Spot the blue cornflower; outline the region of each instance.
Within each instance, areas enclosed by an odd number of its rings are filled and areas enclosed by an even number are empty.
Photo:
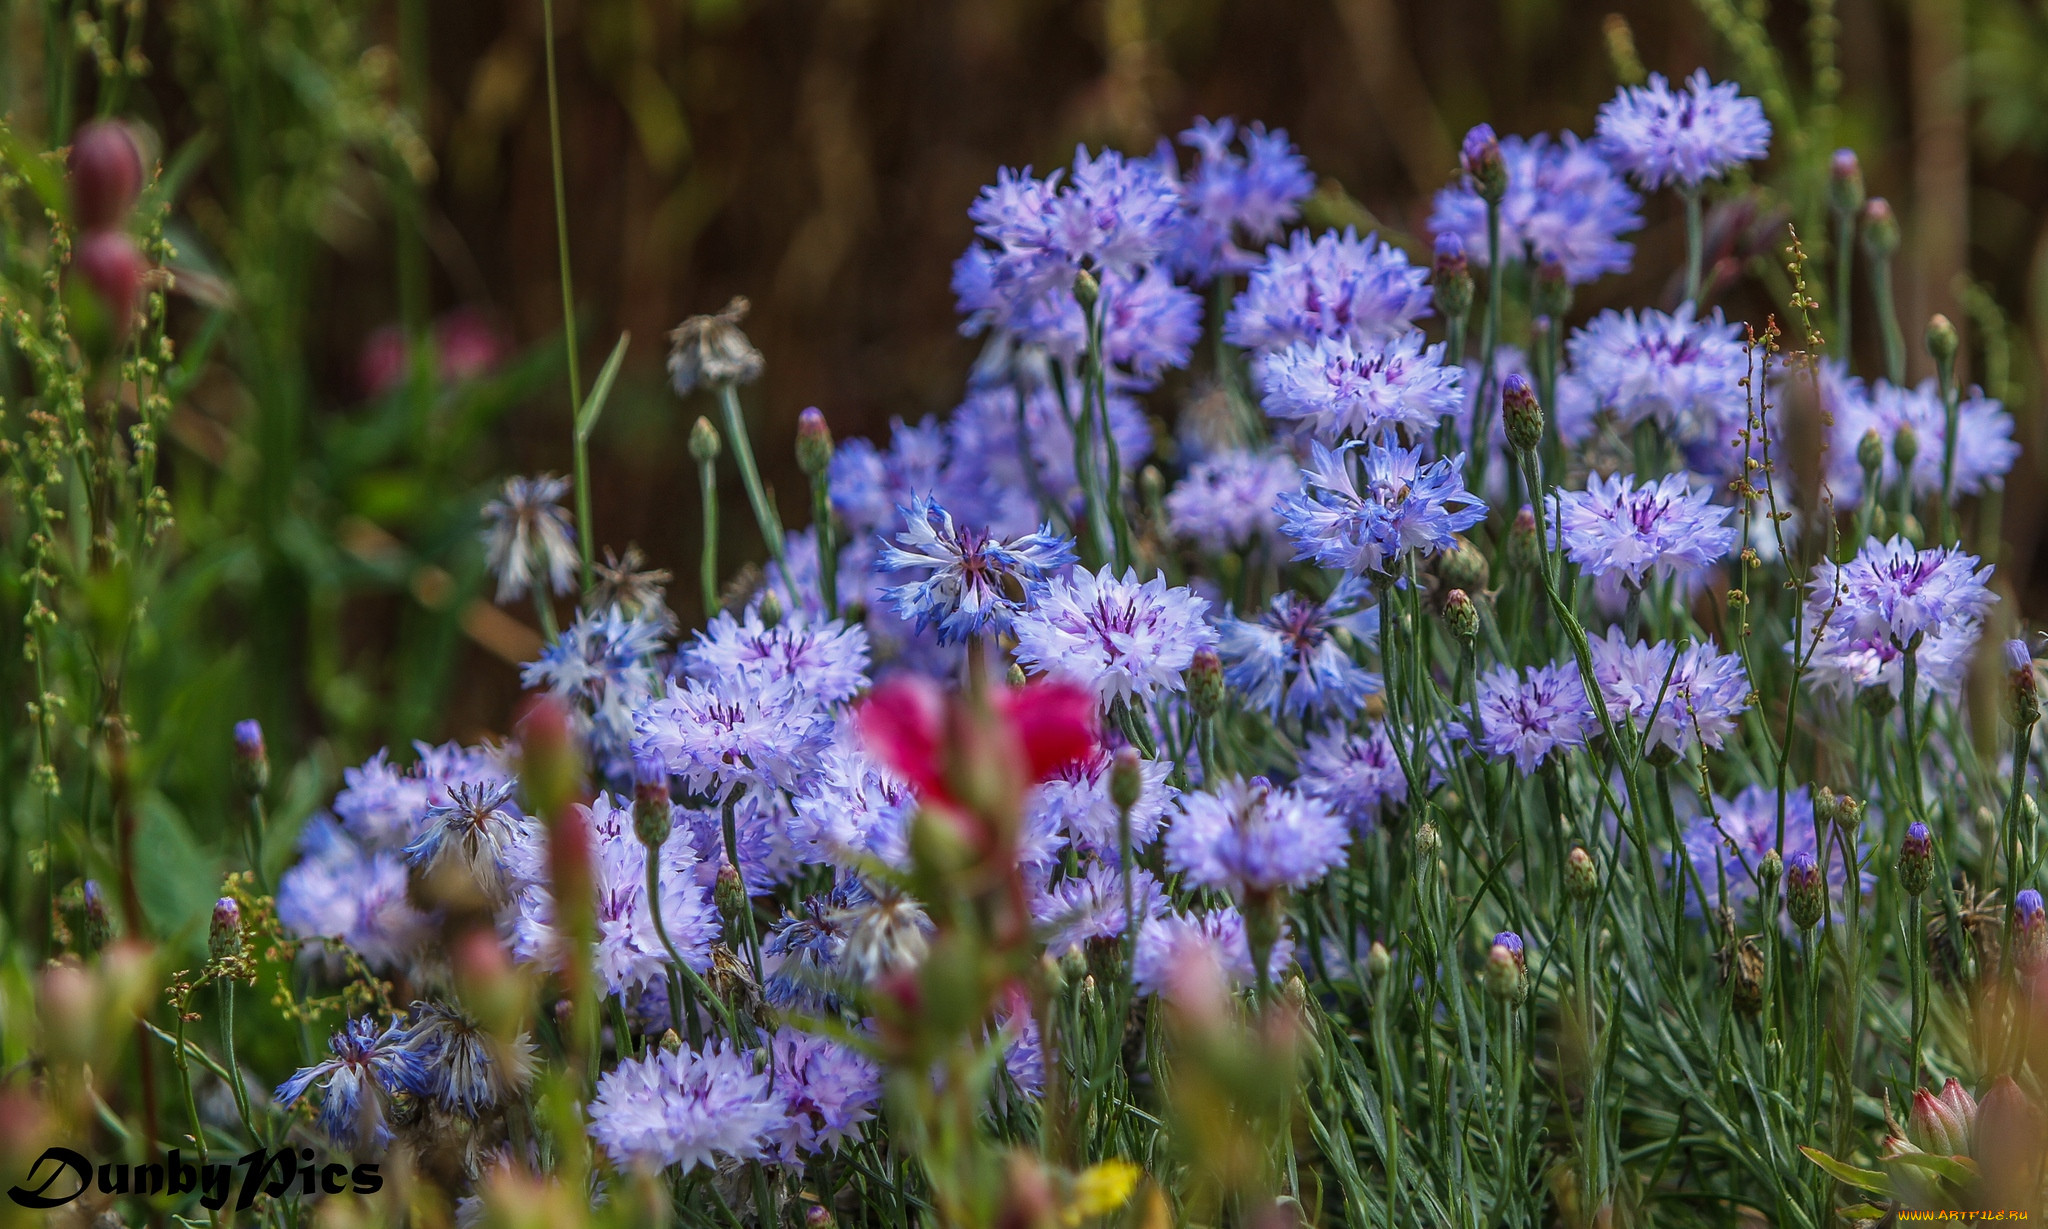
[[[1199,914],[1167,913],[1142,923],[1133,965],[1134,984],[1141,993],[1179,1002],[1206,997],[1213,989],[1252,984],[1257,979],[1243,917],[1236,908],[1224,907]],[[1268,956],[1268,975],[1277,981],[1294,960],[1294,942],[1284,928]]]
[[[509,781],[490,785],[455,785],[447,801],[427,810],[420,834],[403,848],[409,864],[428,877],[449,866],[463,869],[488,900],[500,904],[510,901],[524,878],[519,868],[530,863],[540,836],[536,824],[509,805],[514,787]]]
[[[1379,608],[1359,606],[1363,586],[1354,582],[1344,585],[1326,602],[1317,602],[1287,590],[1277,594],[1256,621],[1227,617],[1219,623],[1217,648],[1225,666],[1225,680],[1242,695],[1248,705],[1277,717],[1284,712],[1302,720],[1312,714],[1348,719],[1360,709],[1366,696],[1381,689],[1381,679],[1354,661],[1339,631],[1369,647],[1378,634]]]
[[[277,893],[277,916],[287,931],[296,937],[339,939],[376,971],[392,973],[410,964],[432,933],[427,919],[411,904],[408,894],[409,873],[404,859],[393,850],[365,848],[325,816],[317,816],[303,829],[299,843],[302,859],[280,877]]]
[[[753,679],[700,681],[670,680],[665,694],[635,714],[634,762],[682,779],[692,791],[724,794],[737,787],[758,785],[778,789],[794,789],[822,751],[830,735],[829,720],[815,697],[792,679],[773,681]]]
[[[1675,91],[1661,74],[1651,73],[1645,86],[1624,87],[1598,111],[1595,136],[1605,155],[1647,190],[1672,184],[1692,192],[1708,179],[1719,179],[1736,166],[1765,156],[1772,130],[1759,101],[1741,95],[1735,82],[1715,84],[1701,68]]]
[[[422,1095],[431,1085],[422,1055],[407,1046],[405,1034],[396,1023],[381,1029],[368,1015],[349,1021],[329,1039],[332,1058],[299,1070],[276,1089],[275,1100],[281,1107],[289,1108],[317,1083],[324,1096],[316,1120],[335,1145],[357,1151],[382,1150],[393,1138],[387,1122],[391,1098],[399,1093]]]
[[[1098,573],[1080,572],[1048,582],[1032,607],[1015,618],[1016,659],[1029,670],[1068,677],[1094,690],[1105,704],[1117,697],[1148,701],[1158,692],[1182,690],[1182,676],[1197,650],[1214,644],[1214,631],[1202,620],[1209,603],[1185,587],[1169,587],[1162,573],[1142,583],[1132,569],[1119,579],[1107,565]]]
[[[1289,888],[1301,889],[1317,881],[1343,860],[1351,835],[1346,825],[1322,801],[1274,786],[1264,778],[1230,779],[1217,782],[1213,792],[1183,797],[1182,812],[1168,828],[1164,849],[1167,869],[1184,875],[1189,884],[1227,891],[1238,900]]]
[[[1245,550],[1258,543],[1275,540],[1279,535],[1278,498],[1300,486],[1300,466],[1286,453],[1229,450],[1194,463],[1163,501],[1170,527],[1176,536],[1191,541],[1210,554]]]
[[[1570,132],[1556,136],[1506,137],[1499,142],[1509,187],[1500,205],[1500,241],[1502,260],[1533,262],[1547,251],[1559,261],[1569,284],[1584,284],[1608,273],[1627,272],[1633,258],[1633,245],[1619,236],[1641,228],[1640,199],[1605,158]],[[1483,260],[1488,250],[1486,203],[1470,184],[1462,180],[1437,192],[1429,224],[1435,234],[1457,236],[1476,260]]]
[[[1008,539],[955,523],[953,516],[927,496],[903,508],[908,528],[879,556],[878,567],[884,571],[931,568],[929,577],[892,588],[889,593],[905,620],[913,620],[920,631],[935,626],[942,642],[964,641],[969,637],[1008,630],[1015,614],[1053,572],[1075,560],[1072,541],[1055,534],[1048,523],[1034,533]]]
[[[1123,870],[1113,861],[1092,861],[1080,875],[1071,875],[1037,898],[1032,907],[1034,920],[1051,931],[1046,940],[1047,954],[1056,958],[1094,942],[1120,942],[1126,932]],[[1148,871],[1135,865],[1130,874],[1131,900],[1140,928],[1164,913],[1169,905],[1158,880]]]
[[[534,478],[508,477],[501,496],[483,505],[488,569],[498,578],[496,600],[503,602],[523,596],[537,581],[544,580],[552,594],[565,594],[573,587],[579,556],[573,537],[569,515],[560,502],[569,490],[568,480],[548,473]]]
[[[1606,478],[1594,472],[1584,492],[1562,491],[1545,496],[1556,533],[1568,557],[1593,578],[1614,574],[1630,587],[1639,589],[1653,572],[1663,576],[1689,573],[1719,561],[1733,547],[1738,531],[1726,522],[1734,509],[1711,503],[1713,492],[1708,486],[1692,487],[1686,474],[1670,474],[1655,483],[1636,484],[1632,474]]]
[[[1155,266],[1136,271],[1114,270],[1102,272],[1098,285],[1098,308],[1102,329],[1101,343],[1113,388],[1147,390],[1168,370],[1185,366],[1194,343],[1200,338],[1201,296],[1174,282],[1165,269]],[[1088,342],[1087,319],[1072,292],[1071,283],[1045,285],[1035,298],[1018,298],[1016,289],[997,280],[1003,261],[977,244],[956,261],[952,282],[959,308],[966,317],[961,329],[971,337],[993,327],[1010,340],[1036,346],[1071,365],[1085,354]]]
[[[1270,417],[1297,422],[1327,442],[1351,438],[1365,439],[1406,429],[1417,436],[1431,432],[1445,415],[1456,412],[1464,400],[1461,367],[1444,365],[1445,343],[1427,344],[1421,331],[1411,330],[1398,336],[1370,338],[1361,342],[1343,337],[1296,343],[1266,355],[1256,371],[1262,406]]]
[[[721,1041],[711,1042],[704,1050],[652,1048],[642,1057],[624,1059],[598,1080],[596,1095],[589,1106],[591,1136],[617,1165],[677,1166],[685,1175],[699,1165],[715,1165],[720,1156],[741,1161],[761,1158],[775,1133],[787,1126],[785,1109],[766,1071],[758,1069],[752,1055]]]
[[[797,857],[805,863],[825,863],[849,869],[870,856],[890,865],[903,865],[907,859],[906,839],[909,821],[917,806],[912,788],[868,754],[846,724],[839,725],[834,738],[794,800],[788,835]]]
[[[1952,547],[1917,548],[1901,537],[1883,543],[1871,538],[1849,563],[1838,565],[1825,557],[1816,564],[1808,599],[1811,626],[1826,617],[1830,634],[1884,637],[1903,648],[1911,645],[1916,636],[1937,631],[1951,619],[1980,620],[1997,597],[1987,587],[1992,568],[1979,566],[1979,558]]]
[[[1828,441],[1828,482],[1839,506],[1854,507],[1865,495],[1858,448],[1866,432],[1875,430],[1884,447],[1878,481],[1888,490],[1900,481],[1900,467],[1894,444],[1901,430],[1912,430],[1917,446],[1911,472],[1911,494],[1917,501],[1942,492],[1947,433],[1946,411],[1935,381],[1929,379],[1912,388],[1900,388],[1880,379],[1866,389],[1837,364],[1823,366],[1821,400],[1834,418]],[[2021,451],[2013,436],[2013,419],[2001,403],[1972,388],[1959,402],[1951,490],[1958,497],[2001,487]]]
[[[1229,342],[1264,354],[1294,343],[1344,337],[1356,341],[1408,332],[1413,321],[1432,314],[1427,268],[1413,265],[1404,253],[1370,234],[1361,241],[1350,228],[1311,239],[1306,231],[1296,231],[1287,247],[1271,246],[1233,305],[1223,332]]]
[[[1388,806],[1406,801],[1407,781],[1385,722],[1369,722],[1362,732],[1331,731],[1310,736],[1300,758],[1300,774],[1295,786],[1309,797],[1322,801],[1360,833],[1372,830]]]
[[[1110,776],[1113,758],[1105,748],[1066,764],[1030,791],[1026,804],[1026,830],[1063,835],[1082,851],[1114,859],[1120,850],[1120,815],[1110,796]],[[1130,812],[1130,834],[1134,849],[1149,846],[1181,792],[1167,782],[1175,766],[1167,760],[1139,760],[1140,790]]]
[[[1726,474],[1740,464],[1741,450],[1730,447],[1747,423],[1749,399],[1744,384],[1751,365],[1737,326],[1726,321],[1718,308],[1702,318],[1689,302],[1672,313],[1605,310],[1572,335],[1567,346],[1573,373],[1582,381],[1597,408],[1610,411],[1622,427],[1653,419],[1685,453],[1691,467],[1703,473]]]
[[[839,444],[828,470],[831,503],[853,539],[869,537],[894,522],[898,509],[920,493],[936,489],[947,453],[944,429],[935,418],[928,416],[912,427],[899,418],[892,420],[889,451],[880,451],[873,442],[856,436]]]
[[[1076,517],[1083,506],[1083,494],[1076,473],[1073,425],[1049,376],[1025,376],[1021,391],[1016,385],[992,384],[972,388],[946,424],[951,455],[934,497],[964,523],[985,527],[990,534],[1004,538],[1031,535],[1056,508]],[[1149,454],[1153,445],[1150,426],[1140,404],[1112,391],[1103,416],[1118,445],[1118,459],[1126,478]],[[1097,443],[1093,458],[1099,472],[1107,473],[1108,450]],[[1070,388],[1068,406],[1080,394]]]
[[[1319,442],[1313,444],[1311,463],[1304,470],[1306,490],[1281,496],[1280,513],[1283,532],[1296,542],[1296,559],[1312,559],[1322,566],[1358,572],[1386,572],[1401,555],[1411,552],[1427,557],[1452,547],[1457,533],[1485,519],[1486,505],[1463,486],[1463,456],[1422,462],[1423,451],[1373,442],[1357,453],[1363,459],[1356,475],[1347,458],[1360,446],[1353,442],[1333,451]]]
[[[747,680],[769,684],[789,680],[827,706],[847,701],[867,686],[868,638],[864,627],[846,625],[837,620],[816,622],[800,614],[787,614],[772,627],[763,622],[759,603],[752,603],[738,617],[723,611],[678,654],[680,668],[690,676],[740,685]]]
[[[858,910],[872,903],[874,898],[857,875],[842,875],[828,894],[808,896],[773,925],[761,944],[764,972],[763,994],[770,1006],[819,1015],[837,1012],[842,1004],[840,992],[850,979],[844,961],[849,931]]]
[[[855,1139],[859,1125],[872,1118],[880,1095],[881,1070],[875,1062],[842,1043],[784,1026],[770,1037],[768,1047],[774,1091],[780,1101],[782,1122],[770,1132],[769,1152],[785,1166],[801,1166],[804,1158],[828,1151],[841,1142]]]
[[[1590,643],[1593,672],[1613,719],[1630,721],[1641,732],[1645,753],[1660,746],[1679,756],[1695,745],[1718,749],[1735,725],[1735,717],[1748,707],[1748,681],[1740,658],[1708,643],[1693,644],[1680,652],[1669,642],[1631,644],[1619,628],[1610,627],[1605,637]]]
[[[568,705],[574,730],[587,741],[595,761],[608,777],[629,776],[633,710],[647,702],[658,680],[651,660],[662,648],[662,624],[649,612],[629,619],[616,604],[601,612],[585,612],[544,649],[540,658],[522,667],[521,682],[526,689],[542,688]]]
[[[1779,808],[1777,790],[1771,786],[1753,783],[1731,798],[1715,798],[1713,814],[1697,813],[1684,831],[1684,845],[1708,907],[1739,906],[1757,897],[1756,872],[1777,839]],[[1789,787],[1784,800],[1784,842],[1778,853],[1788,866],[1795,858],[1813,860],[1817,869],[1824,863],[1829,894],[1835,901],[1834,913],[1840,916],[1846,879],[1840,857],[1823,849],[1809,786]],[[1688,911],[1698,917],[1703,911],[1699,894],[1688,889]],[[1859,892],[1869,892],[1875,879],[1867,870],[1859,875]],[[1681,806],[1693,813],[1698,805],[1688,796]],[[1720,884],[1726,878],[1725,898]]]
[[[400,848],[419,835],[430,808],[447,804],[454,787],[486,788],[509,781],[509,775],[490,751],[450,744],[438,748],[415,742],[418,761],[408,770],[391,764],[387,750],[381,749],[360,767],[343,770],[344,787],[334,799],[334,811],[351,835],[371,848]]]
[[[1512,758],[1519,773],[1530,774],[1549,757],[1583,746],[1596,730],[1596,721],[1577,669],[1569,664],[1533,667],[1521,672],[1502,664],[1480,678],[1476,703],[1482,727],[1479,740],[1481,748],[1493,758]]]
[[[1180,145],[1196,152],[1197,162],[1181,180],[1186,212],[1168,260],[1175,270],[1204,283],[1220,273],[1243,273],[1258,259],[1235,245],[1240,234],[1257,243],[1272,241],[1298,215],[1300,202],[1314,189],[1314,177],[1283,129],[1269,132],[1258,122],[1240,130],[1229,117],[1215,122],[1200,118],[1178,136]],[[1240,154],[1230,148],[1234,136],[1244,153]],[[1162,140],[1162,156],[1170,161],[1171,153]]]
[[[457,1009],[431,1000],[412,1003],[412,1019],[402,1029],[403,1046],[417,1054],[425,1067],[421,1092],[439,1102],[443,1108],[470,1117],[516,1100],[530,1082],[533,1070],[534,1048],[524,1033],[510,1043],[501,1041]]]

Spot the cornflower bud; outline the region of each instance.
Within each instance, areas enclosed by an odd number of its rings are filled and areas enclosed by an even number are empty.
[[[1836,794],[1832,789],[1822,786],[1814,797],[1814,809],[1817,822],[1825,826],[1831,825],[1853,838],[1860,827],[1867,804],[1850,796]]]
[[[1482,123],[1469,130],[1462,143],[1460,158],[1462,168],[1483,200],[1496,205],[1504,197],[1508,184],[1508,177],[1498,139],[1490,125]]]
[[[1433,822],[1426,822],[1418,827],[1414,839],[1414,847],[1417,857],[1425,861],[1434,859],[1440,847],[1441,841],[1440,835]]]
[[[1521,1003],[1526,997],[1528,990],[1524,947],[1522,939],[1515,932],[1505,931],[1497,934],[1490,948],[1484,976],[1487,991],[1494,997],[1505,1002]]]
[[[1885,198],[1872,196],[1864,206],[1862,244],[1867,257],[1873,260],[1887,260],[1900,245],[1900,230],[1891,206]]]
[[[1908,827],[1901,845],[1897,869],[1899,886],[1908,898],[1915,898],[1924,893],[1930,885],[1932,874],[1933,852],[1931,836],[1926,824],[1916,821]]]
[[[718,430],[707,416],[699,416],[692,428],[689,439],[689,447],[692,457],[699,462],[715,461],[722,451],[722,441]]]
[[[1139,477],[1140,492],[1144,507],[1156,513],[1162,506],[1166,488],[1166,481],[1158,466],[1148,463],[1140,470]]]
[[[759,603],[759,615],[765,628],[772,629],[778,626],[783,620],[784,612],[781,601],[773,589],[763,590]]]
[[[700,385],[718,386],[750,383],[759,377],[766,363],[739,326],[751,306],[745,297],[735,297],[719,313],[689,317],[670,333],[671,347],[668,370],[677,395],[684,396]]]
[[[1542,556],[1542,543],[1538,535],[1533,510],[1530,505],[1523,505],[1516,514],[1508,538],[1504,555],[1505,562],[1512,571],[1523,573],[1537,572]]]
[[[1893,453],[1899,464],[1903,474],[1909,475],[1913,464],[1919,453],[1919,446],[1916,432],[1909,425],[1900,425],[1893,439]]]
[[[1830,205],[1835,212],[1846,215],[1855,215],[1862,209],[1865,199],[1865,186],[1858,157],[1854,150],[1843,147],[1835,152],[1831,161],[1829,192]]]
[[[1389,951],[1382,942],[1375,940],[1369,947],[1366,958],[1366,969],[1370,977],[1376,980],[1385,976],[1391,969],[1391,957]]]
[[[1857,455],[1859,466],[1868,474],[1873,474],[1882,467],[1884,454],[1884,442],[1875,427],[1866,429],[1858,444]]]
[[[2015,953],[2022,967],[2030,968],[2038,966],[2048,954],[2048,915],[2044,915],[2043,899],[2039,891],[2029,888],[2019,891],[2014,898]]]
[[[655,779],[636,782],[633,806],[634,831],[637,838],[650,850],[657,850],[667,843],[673,828],[672,799],[666,780]]]
[[[1076,301],[1085,313],[1092,311],[1099,298],[1100,286],[1094,275],[1084,268],[1076,276],[1073,286],[1073,294]]]
[[[1480,626],[1478,613],[1470,598],[1463,589],[1452,589],[1445,597],[1443,605],[1443,616],[1447,628],[1461,640],[1469,644],[1476,639]]]
[[[821,411],[814,407],[808,407],[801,413],[798,423],[795,448],[799,469],[807,476],[815,478],[829,467],[833,451],[833,439],[828,425]]]
[[[1475,293],[1464,243],[1456,233],[1446,232],[1436,236],[1432,281],[1434,306],[1445,319],[1460,320],[1468,315],[1474,301]]]
[[[2039,681],[2030,648],[2024,639],[2013,639],[2006,642],[2006,660],[2008,675],[2007,718],[2017,729],[2030,729],[2040,719],[2041,705]]]
[[[1519,373],[1512,373],[1505,378],[1502,385],[1502,399],[1504,432],[1510,445],[1520,451],[1532,451],[1540,445],[1544,427],[1544,415],[1528,379]]]
[[[1490,565],[1485,555],[1472,543],[1462,535],[1454,535],[1452,547],[1439,556],[1435,565],[1436,574],[1447,588],[1464,590],[1469,594],[1485,591],[1488,585]]]
[[[1008,685],[1013,688],[1020,688],[1026,685],[1027,678],[1021,665],[1013,662],[1006,673],[1005,678]]]
[[[259,722],[247,718],[234,725],[233,742],[236,781],[246,794],[262,795],[269,785],[270,771],[263,732]]]
[[[835,1223],[833,1215],[830,1210],[818,1203],[807,1203],[804,1209],[803,1218],[806,1229],[827,1229]]]
[[[142,157],[131,131],[120,121],[95,121],[82,126],[74,137],[67,159],[75,226],[82,233],[119,227],[132,209],[139,194],[144,172]]]
[[[659,1043],[663,1051],[672,1054],[679,1053],[683,1047],[682,1039],[673,1027],[664,1031]]]
[[[723,862],[717,871],[714,889],[714,899],[716,906],[728,924],[735,924],[743,915],[749,904],[743,881],[739,871],[729,862]]]
[[[1531,310],[1537,317],[1546,317],[1553,322],[1564,318],[1572,304],[1573,292],[1560,256],[1554,249],[1546,247],[1539,252],[1533,274],[1531,289]]]
[[[242,949],[242,928],[239,904],[233,897],[222,897],[217,900],[212,912],[209,929],[209,958],[214,961],[230,959],[239,955]]]
[[[1140,758],[1135,748],[1125,746],[1116,752],[1112,762],[1109,785],[1112,804],[1121,812],[1131,810],[1139,800],[1143,783]]]
[[[1779,851],[1775,849],[1768,849],[1759,863],[1756,872],[1760,888],[1765,898],[1770,899],[1784,874],[1784,863]]]
[[[103,892],[97,880],[87,879],[83,886],[82,923],[82,937],[83,951],[87,954],[95,954],[104,949],[112,939],[113,929],[109,909]]]
[[[1925,334],[1925,344],[1930,355],[1935,361],[1938,368],[1945,370],[1953,362],[1959,346],[1959,339],[1955,326],[1945,315],[1937,313],[1930,318]]]
[[[1799,851],[1786,861],[1785,868],[1787,887],[1787,911],[1794,925],[1803,931],[1812,929],[1821,919],[1824,909],[1824,877],[1814,855],[1805,851]]]
[[[1567,895],[1574,900],[1583,901],[1591,899],[1597,893],[1599,886],[1598,869],[1588,851],[1582,846],[1574,846],[1567,856],[1564,871],[1564,887]]]
[[[1205,647],[1196,651],[1186,675],[1186,687],[1190,705],[1198,716],[1209,717],[1220,711],[1224,700],[1225,688],[1220,657],[1213,649]]]

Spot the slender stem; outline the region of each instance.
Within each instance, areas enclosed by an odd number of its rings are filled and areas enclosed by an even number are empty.
[[[1697,186],[1679,189],[1684,202],[1687,245],[1686,301],[1698,307],[1702,286],[1703,247],[1704,239],[1701,194]]]
[[[1853,368],[1852,331],[1852,281],[1856,212],[1848,210],[1835,210],[1834,215],[1836,233],[1834,269],[1835,281],[1835,325],[1834,352],[1846,366]]]
[[[702,531],[703,535],[700,559],[700,585],[705,618],[709,620],[718,607],[718,523],[717,470],[715,459],[699,461]]]
[[[235,987],[232,976],[222,976],[216,983],[222,1006],[221,1032],[224,1060],[239,1116],[255,1143],[264,1143],[257,1130],[248,1099],[244,1080],[238,1062],[235,1046],[235,1025],[234,1021]]]
[[[827,620],[836,619],[839,613],[836,579],[837,561],[837,545],[831,510],[829,470],[821,470],[811,479],[812,519],[816,542],[820,593]],[[1022,463],[1028,468],[1030,464],[1027,456]]]
[[[728,380],[715,385],[728,439],[756,520],[771,556],[784,573],[786,584],[789,580],[784,533],[779,516],[768,496],[756,466],[746,425],[735,385]]]
[[[581,408],[581,389],[566,205],[565,171],[560,115],[553,0],[542,0],[544,27],[544,54],[549,122],[552,181],[561,289],[572,439]],[[593,581],[593,532],[591,527],[587,460],[581,439],[574,439],[576,496],[583,590],[589,592]]]
[[[1903,385],[1906,369],[1905,344],[1895,304],[1890,256],[1872,256],[1869,263],[1871,285],[1881,332],[1887,377],[1895,385]]]
[[[1954,519],[1955,490],[1954,485],[1960,396],[1956,381],[1954,360],[1952,356],[1945,360],[1937,360],[1938,386],[1944,409],[1944,426],[1942,484],[1939,512],[1941,531],[1940,543],[1945,545],[1957,541]]]

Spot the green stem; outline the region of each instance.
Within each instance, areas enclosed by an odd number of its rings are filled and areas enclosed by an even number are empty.
[[[1906,364],[1904,339],[1897,313],[1893,287],[1891,260],[1889,256],[1873,256],[1869,263],[1871,285],[1881,332],[1887,377],[1895,385],[1902,385],[1905,379]]]
[[[703,536],[700,563],[700,584],[705,619],[709,621],[718,607],[718,524],[717,469],[715,459],[699,461],[702,530]]]
[[[728,380],[715,386],[727,435],[754,515],[771,556],[783,572],[786,584],[790,576],[785,555],[784,533],[779,515],[770,501],[756,466],[744,417],[738,398],[736,386]]]
[[[1834,262],[1836,335],[1834,342],[1834,351],[1846,366],[1853,368],[1852,331],[1852,279],[1856,214],[1849,210],[1835,210],[1834,215],[1836,233]]]
[[[829,472],[821,469],[811,480],[812,518],[816,539],[820,593],[827,620],[836,619],[839,614],[836,580],[837,548],[830,498]],[[1028,457],[1023,461],[1028,469],[1030,463]]]
[[[236,1055],[234,1013],[235,989],[232,977],[222,977],[216,984],[220,995],[222,1008],[221,1032],[224,1060],[238,1113],[253,1142],[260,1144],[264,1142],[257,1130],[248,1100],[245,1084]]]
[[[1698,186],[1680,189],[1684,203],[1687,245],[1686,301],[1698,307],[1702,287],[1704,235],[1701,194]]]
[[[581,407],[581,390],[566,206],[565,175],[558,86],[553,0],[542,0],[544,25],[544,53],[549,123],[552,181],[563,314],[572,439]],[[590,522],[589,486],[586,459],[582,440],[575,440],[577,514],[581,556],[582,586],[587,593],[593,585],[593,534]]]

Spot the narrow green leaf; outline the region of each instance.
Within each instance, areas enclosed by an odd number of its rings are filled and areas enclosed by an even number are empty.
[[[1869,1203],[1864,1203],[1840,1208],[1837,1213],[1846,1219],[1859,1221],[1866,1220],[1881,1220],[1889,1214],[1887,1210]]]
[[[591,390],[578,413],[575,429],[578,442],[587,441],[596,425],[620,368],[630,339],[630,333],[622,333],[614,349],[601,369]]]
[[[1974,1181],[1978,1175],[1977,1165],[1968,1158],[1957,1156],[1951,1157],[1925,1153],[1906,1153],[1888,1159],[1889,1163],[1906,1165],[1930,1171],[1959,1185],[1966,1185]]]
[[[1840,1161],[1817,1149],[1807,1146],[1800,1146],[1800,1150],[1806,1157],[1838,1180],[1848,1185],[1890,1196],[1892,1185],[1890,1176],[1882,1171],[1859,1168]]]

